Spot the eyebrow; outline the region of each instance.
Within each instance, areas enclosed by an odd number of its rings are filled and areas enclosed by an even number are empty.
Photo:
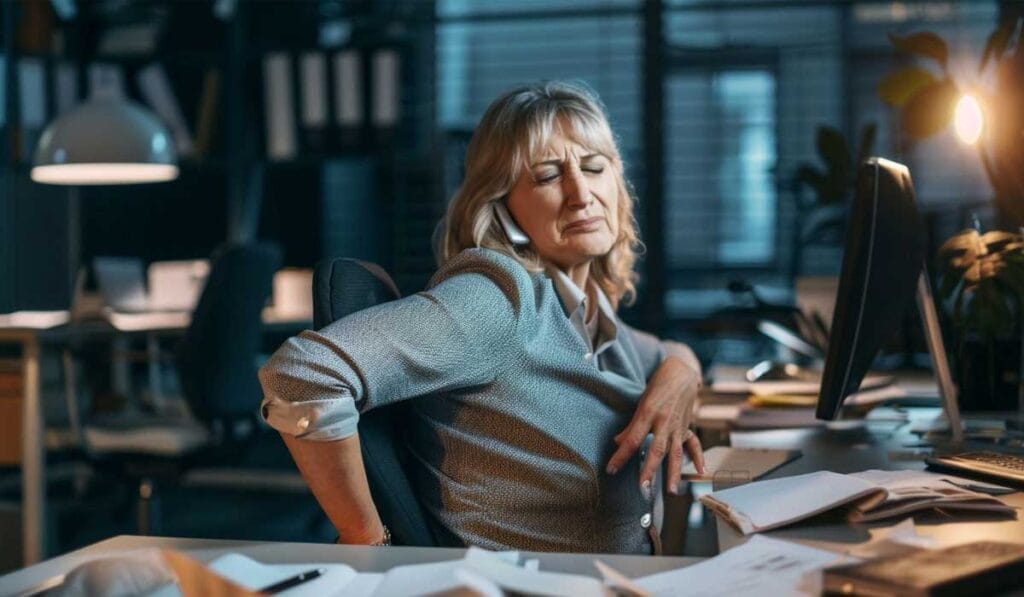
[[[564,160],[556,158],[557,159],[553,159],[544,161],[531,164],[529,168],[534,168],[539,166],[552,165],[557,165],[563,162]],[[582,156],[580,159],[581,163],[583,161],[592,159],[600,157],[605,157],[600,153],[593,153]]]

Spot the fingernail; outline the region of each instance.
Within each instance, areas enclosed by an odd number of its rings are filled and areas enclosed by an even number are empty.
[[[671,494],[675,495],[679,495],[679,486],[678,482],[674,481],[670,483],[670,488],[669,490]]]
[[[650,502],[652,498],[651,480],[645,480],[641,485],[641,491],[645,500]]]
[[[618,471],[616,467],[609,465],[606,469],[607,474],[611,475],[615,475]]]

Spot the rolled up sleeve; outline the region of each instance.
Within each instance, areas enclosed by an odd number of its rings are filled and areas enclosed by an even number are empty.
[[[260,410],[265,421],[276,430],[309,440],[326,441],[341,439],[351,436],[356,432],[359,415],[355,400],[360,391],[352,385],[360,382],[358,375],[343,359],[339,359],[330,339],[316,332],[306,331],[296,337],[289,339],[267,362],[258,372],[264,395]]]
[[[685,344],[670,340],[661,340],[655,336],[626,325],[625,327],[631,335],[639,357],[648,380],[664,359],[670,356],[678,358],[691,367],[699,374],[701,374],[701,365],[693,350]]]
[[[346,438],[356,433],[360,413],[375,407],[408,399],[490,382],[503,367],[513,331],[518,324],[519,302],[529,280],[525,270],[513,262],[476,255],[458,261],[445,272],[450,274],[430,290],[354,313],[316,332],[308,331],[288,340],[259,371],[264,396],[260,411],[265,421],[276,430],[306,439],[326,441]]]

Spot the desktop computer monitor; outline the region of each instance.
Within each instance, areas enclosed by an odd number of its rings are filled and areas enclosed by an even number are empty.
[[[857,391],[883,343],[899,328],[916,293],[930,349],[951,424],[955,423],[954,434],[958,433],[959,417],[955,410],[955,388],[952,384],[925,269],[926,237],[923,223],[918,210],[909,171],[904,165],[876,157],[863,162],[857,174],[856,193],[853,202],[816,414],[819,419],[830,420],[836,418],[846,396]]]

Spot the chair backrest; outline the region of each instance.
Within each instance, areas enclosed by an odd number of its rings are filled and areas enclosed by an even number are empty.
[[[262,336],[262,311],[271,293],[273,275],[281,264],[281,253],[274,244],[224,244],[212,255],[210,272],[177,355],[179,374],[186,399],[195,416],[207,423],[218,419],[227,422],[254,417],[253,401],[262,395],[257,376]]]
[[[424,546],[457,545],[454,540],[431,526],[405,471],[407,456],[402,435],[406,406],[400,403],[374,409],[361,415],[359,426],[360,443],[371,493],[380,516],[391,532],[393,543],[397,545]],[[313,278],[314,324],[318,329],[359,310],[399,298],[400,293],[388,274],[378,265],[353,259],[337,258],[324,260],[316,265]]]

